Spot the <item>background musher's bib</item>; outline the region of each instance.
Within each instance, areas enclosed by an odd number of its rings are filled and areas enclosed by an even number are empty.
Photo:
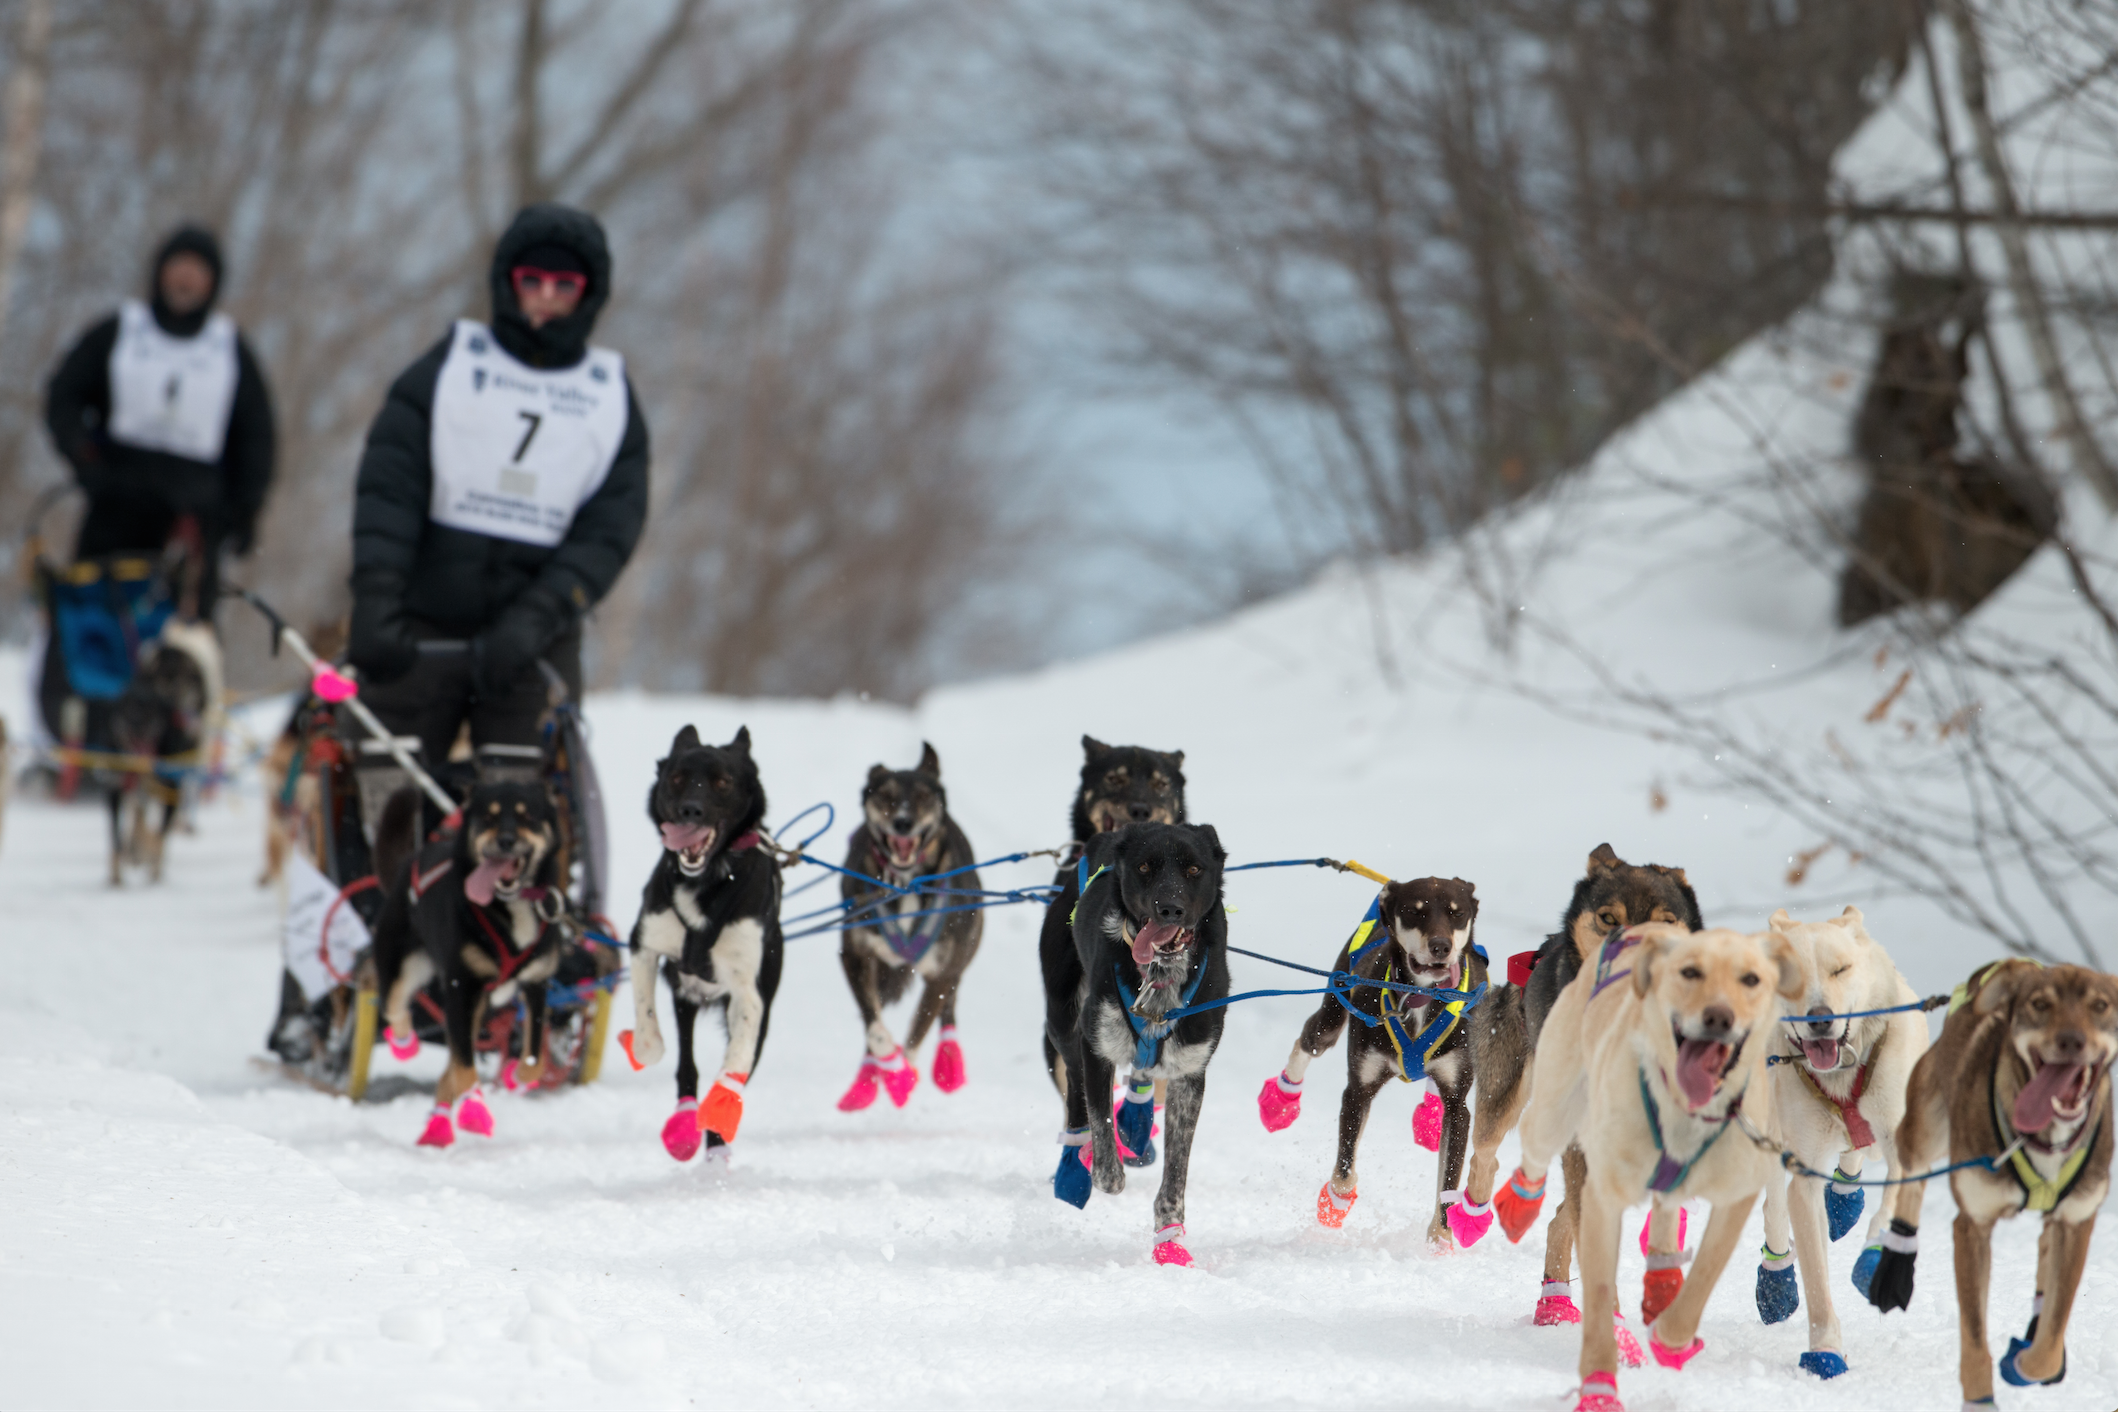
[[[189,338],[174,337],[160,328],[145,303],[129,299],[120,306],[118,334],[109,359],[111,410],[107,432],[114,441],[133,447],[164,452],[210,464],[220,461],[239,378],[236,326],[224,313],[211,314],[198,334]]]
[[[577,510],[602,486],[614,463],[627,425],[628,403],[622,356],[593,346],[578,365],[557,371],[529,367],[506,353],[483,323],[459,320],[436,385],[431,418],[431,520],[449,527],[546,547],[561,543]]]

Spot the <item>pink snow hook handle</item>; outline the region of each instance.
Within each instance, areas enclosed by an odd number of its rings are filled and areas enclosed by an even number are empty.
[[[327,663],[319,661],[315,666],[312,679],[312,689],[319,698],[331,704],[338,704],[355,697],[358,692],[357,684]]]

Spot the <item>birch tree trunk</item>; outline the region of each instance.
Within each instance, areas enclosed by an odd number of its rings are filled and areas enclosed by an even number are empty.
[[[21,37],[14,70],[7,86],[4,162],[0,162],[0,333],[4,333],[11,296],[14,271],[26,232],[42,143],[43,114],[53,13],[52,0],[29,0],[24,9]]]

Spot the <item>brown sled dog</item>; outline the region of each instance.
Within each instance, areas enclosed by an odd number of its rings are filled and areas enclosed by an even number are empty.
[[[1543,943],[1525,982],[1510,961],[1510,985],[1490,991],[1481,1005],[1481,1022],[1472,1027],[1472,1062],[1477,1094],[1470,1166],[1462,1197],[1474,1210],[1491,1202],[1508,1239],[1519,1242],[1533,1220],[1543,1189],[1513,1180],[1496,1193],[1497,1151],[1529,1098],[1534,1057],[1543,1025],[1557,999],[1611,932],[1646,922],[1673,922],[1695,931],[1704,927],[1696,897],[1681,868],[1628,864],[1605,842],[1592,851],[1563,916],[1561,928]],[[1579,1148],[1570,1144],[1563,1155],[1564,1198],[1547,1231],[1545,1265],[1534,1319],[1542,1326],[1577,1322],[1580,1316],[1569,1287],[1586,1165]],[[1650,1288],[1656,1296],[1642,1301],[1648,1319],[1674,1296],[1682,1278],[1676,1217],[1657,1214],[1651,1239]]]
[[[2027,960],[2008,960],[1983,968],[1955,991],[1943,1032],[1913,1069],[1897,1142],[1902,1161],[1913,1172],[1986,1159],[1988,1166],[1963,1166],[1948,1178],[1958,1207],[1953,1230],[1960,1338],[1960,1379],[1965,1403],[1990,1402],[1993,1386],[1986,1320],[1993,1224],[2026,1211],[2042,1212],[2036,1298],[2025,1337],[2013,1340],[2000,1365],[2002,1376],[2017,1387],[2058,1383],[2066,1372],[2065,1338],[2098,1210],[2108,1195],[2113,1148],[2111,1063],[2118,1050],[2118,978],[2068,964],[2045,968]],[[1892,1218],[1868,1293],[1870,1301],[1885,1312],[1910,1304],[1924,1182],[1899,1186],[1892,1199]]]
[[[919,1075],[913,1059],[937,1019],[941,1031],[931,1073],[936,1087],[949,1094],[963,1086],[966,1076],[955,1023],[957,987],[981,943],[984,912],[975,909],[951,910],[973,900],[982,885],[977,871],[962,871],[975,860],[966,836],[949,814],[937,751],[924,742],[920,762],[913,770],[893,771],[878,763],[871,770],[862,793],[863,824],[850,839],[845,869],[904,888],[916,878],[954,873],[920,892],[896,897],[854,875],[841,879],[849,920],[863,922],[842,932],[841,961],[864,1024],[866,1045],[861,1066],[838,1108],[851,1113],[871,1106],[880,1087],[898,1108],[906,1104]],[[915,973],[925,985],[902,1047],[882,1019],[882,1008],[902,997]]]
[[[1473,942],[1477,904],[1474,885],[1463,880],[1430,877],[1387,884],[1378,898],[1376,927],[1363,926],[1341,950],[1332,966],[1370,984],[1356,986],[1346,1000],[1371,1023],[1354,1024],[1348,1041],[1347,1080],[1340,1106],[1336,1163],[1315,1204],[1320,1225],[1341,1227],[1357,1198],[1356,1152],[1374,1099],[1393,1076],[1406,1081],[1429,1077],[1438,1089],[1441,1121],[1436,1201],[1427,1236],[1435,1247],[1454,1247],[1460,1225],[1469,1244],[1491,1223],[1488,1209],[1464,1210],[1458,1185],[1471,1131],[1469,1100],[1473,1083],[1468,1032],[1482,1013],[1441,997],[1387,991],[1382,984],[1391,981],[1435,989],[1476,993],[1487,981],[1486,958]],[[1269,1132],[1287,1127],[1298,1115],[1302,1081],[1311,1062],[1336,1044],[1349,1021],[1348,1005],[1331,993],[1304,1024],[1281,1075],[1268,1079],[1259,1096],[1260,1116]]]

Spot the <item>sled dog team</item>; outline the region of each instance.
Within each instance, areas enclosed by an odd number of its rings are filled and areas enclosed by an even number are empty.
[[[2011,1385],[2056,1384],[2065,1374],[2065,1334],[2112,1161],[2110,1061],[2118,1050],[2118,979],[2079,967],[2006,959],[1959,985],[1932,1046],[1921,1005],[1857,910],[1808,924],[1776,911],[1758,933],[1707,927],[1682,869],[1625,863],[1606,843],[1592,851],[1553,936],[1494,975],[1474,935],[1479,902],[1471,882],[1433,877],[1388,883],[1333,965],[1348,981],[1324,997],[1257,1100],[1264,1127],[1277,1133],[1297,1121],[1310,1064],[1349,1032],[1335,1156],[1315,1203],[1320,1225],[1342,1227],[1358,1201],[1357,1152],[1375,1097],[1393,1078],[1430,1085],[1412,1120],[1417,1141],[1440,1154],[1431,1243],[1468,1248],[1498,1222],[1513,1242],[1535,1223],[1555,1159],[1566,1178],[1547,1242],[1536,1324],[1581,1324],[1579,1412],[1619,1412],[1618,1364],[1682,1367],[1703,1349],[1699,1318],[1761,1191],[1767,1203],[1756,1307],[1767,1324],[1809,1307],[1804,1369],[1827,1379],[1848,1369],[1824,1256],[1860,1219],[1877,1158],[1884,1174],[1852,1282],[1881,1311],[1909,1304],[1926,1174],[1949,1169],[1965,1404],[1991,1405],[1993,1368],[1984,1330],[1992,1223],[2027,1211],[2043,1217],[2032,1320],[1999,1363]],[[1047,1065],[1064,1107],[1054,1195],[1078,1207],[1161,1158],[1152,1247],[1156,1263],[1185,1264],[1185,1186],[1192,1141],[1230,990],[1220,839],[1185,817],[1183,756],[1086,738],[1071,835],[1040,937]],[[659,765],[647,805],[663,844],[629,940],[635,1023],[619,1040],[636,1069],[665,1053],[653,988],[659,973],[675,1002],[677,1107],[661,1132],[672,1158],[723,1158],[739,1127],[783,967],[780,870],[760,830],[767,803],[746,730],[716,747],[685,726]],[[521,997],[530,1020],[507,1086],[536,1083],[542,1067],[543,980],[557,964],[556,815],[539,787],[494,783],[474,789],[455,835],[418,847],[416,806],[387,810],[377,840],[378,873],[390,883],[374,944],[391,1052],[416,1052],[408,1009],[412,993],[440,977],[450,1054],[422,1144],[493,1130],[471,1057],[480,1014]],[[947,1093],[967,1080],[955,1023],[956,990],[982,939],[982,911],[952,904],[981,887],[929,745],[913,770],[872,769],[846,857],[841,961],[864,1024],[863,1051],[841,1111],[909,1101],[927,1033],[940,1026],[929,1075]],[[1646,1200],[1645,1354],[1620,1310],[1616,1274],[1622,1212]],[[702,1006],[723,1011],[728,1045],[702,1099],[693,1030]],[[918,977],[922,995],[901,1041],[882,1016]],[[1684,1249],[1687,1205],[1706,1202],[1712,1213],[1695,1251]],[[1500,1181],[1496,1150],[1519,1130],[1522,1163]],[[1581,1301],[1569,1280],[1578,1249]]]

